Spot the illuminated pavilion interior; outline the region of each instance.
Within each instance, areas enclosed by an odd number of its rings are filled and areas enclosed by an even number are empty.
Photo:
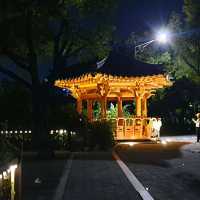
[[[101,119],[107,119],[107,108],[108,102],[117,102],[118,116],[113,120],[115,125],[114,134],[116,140],[150,139],[152,136],[152,129],[150,121],[151,118],[148,115],[147,102],[150,97],[155,94],[156,89],[157,89],[172,85],[162,66],[144,63],[134,59],[119,52],[111,52],[109,57],[96,64],[90,64],[81,66],[79,65],[66,68],[60,77],[60,79],[55,81],[55,86],[70,90],[71,94],[77,101],[77,110],[80,114],[82,113],[83,101],[87,101],[87,114],[89,121],[93,122],[93,107],[95,102],[99,102],[101,106]],[[135,101],[135,114],[128,118],[123,117],[123,101]]]

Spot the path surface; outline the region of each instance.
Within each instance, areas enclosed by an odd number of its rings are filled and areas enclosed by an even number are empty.
[[[73,158],[70,167],[66,167],[69,162],[69,157],[59,160],[48,160],[44,161],[30,160],[25,161],[23,165],[23,176],[22,180],[23,188],[23,200],[51,200],[54,196],[56,189],[59,189],[60,182],[65,184],[61,184],[63,189],[62,200],[133,200],[141,200],[141,198],[113,158],[111,152],[83,152],[81,153],[73,153]],[[139,143],[133,143],[132,146],[126,145],[118,145],[115,150],[119,156],[145,188],[152,196],[156,200],[200,200],[200,143],[191,143],[195,138],[185,137],[175,137],[161,138],[167,141],[172,140],[176,142],[167,142],[167,144]],[[34,183],[37,177],[41,179],[42,183]],[[61,181],[63,174],[67,175],[65,181]],[[66,169],[70,171],[65,174]]]
[[[68,182],[65,189],[64,199],[77,200],[125,200],[123,199],[130,200],[139,200],[141,199],[139,195],[135,190],[123,173],[117,164],[115,160],[113,160],[110,152],[106,153],[76,153],[73,160],[72,164],[71,173],[70,171]]]
[[[148,190],[151,194],[155,200],[200,200],[200,144],[195,143],[193,144],[187,144],[184,142],[170,142],[167,144],[136,144],[132,146],[124,145],[120,145],[117,147],[117,151],[121,158],[135,175]]]
[[[67,162],[67,157],[62,159],[46,160],[39,160],[32,158],[26,159],[23,161],[22,170],[22,200],[51,200],[54,194],[56,188],[59,183],[60,178],[62,175],[62,173]]]

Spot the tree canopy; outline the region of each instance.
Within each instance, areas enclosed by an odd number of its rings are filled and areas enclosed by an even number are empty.
[[[48,1],[28,0],[0,0],[0,72],[5,74],[15,80],[19,81],[31,91],[32,101],[32,110],[33,132],[36,136],[36,141],[40,134],[44,141],[47,130],[47,116],[48,96],[47,83],[40,79],[40,71],[43,67],[40,62],[41,57],[48,56],[50,66],[54,74],[61,68],[67,66],[68,62],[77,62],[94,58],[101,58],[105,56],[109,48],[109,44],[112,34],[113,29],[112,22],[112,15],[117,1],[111,0],[98,0],[94,2],[91,0],[52,0]]]

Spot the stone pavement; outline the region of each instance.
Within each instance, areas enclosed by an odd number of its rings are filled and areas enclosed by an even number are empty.
[[[80,153],[73,153],[73,157],[71,166],[68,175],[67,181],[64,186],[64,194],[59,195],[58,199],[83,200],[116,200],[116,199],[120,200],[124,199],[128,200],[130,199],[141,200],[140,196],[135,190],[123,173],[117,164],[115,160],[113,160],[111,152],[82,152]],[[22,169],[22,200],[50,200],[56,199],[55,195],[66,170],[66,166],[68,165],[70,158],[69,154],[64,158],[60,159],[48,160],[39,160],[35,158],[31,157],[25,158],[23,162]]]
[[[72,164],[71,173],[70,171],[68,182],[65,189],[64,199],[77,200],[126,200],[133,199],[137,200],[141,199],[139,195],[131,185],[117,164],[112,158],[111,152],[107,152],[103,153],[76,153],[73,160]]]
[[[120,156],[125,162],[129,168],[136,176],[148,190],[155,200],[200,200],[200,143],[190,143],[190,144],[183,142],[170,142],[166,145],[160,144],[139,144],[131,146],[119,146],[117,150]]]
[[[24,158],[22,165],[22,186],[21,190],[22,194],[20,199],[18,200],[48,200],[52,199],[53,196],[56,188],[58,184],[63,171],[64,167],[67,162],[67,155],[63,158],[47,160],[39,160],[31,156],[32,157]]]
[[[150,193],[155,200],[196,200],[200,199],[200,143],[176,142],[168,142],[167,144],[137,143],[132,146],[126,145],[119,145],[116,150],[121,159],[124,161],[132,172]],[[113,158],[111,152],[83,152],[79,153],[75,153],[64,190],[63,199],[78,200],[110,200],[131,199],[140,200],[141,198],[125,176]],[[52,199],[65,169],[66,164],[68,162],[67,157],[65,159],[40,161],[36,160],[25,160],[23,165],[22,180],[23,190],[22,192],[23,200],[48,200]]]

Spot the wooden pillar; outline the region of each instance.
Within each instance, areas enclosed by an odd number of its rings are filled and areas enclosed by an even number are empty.
[[[123,117],[123,112],[122,99],[121,97],[118,97],[118,117]]]
[[[141,97],[140,96],[136,96],[136,117],[140,117],[142,113],[141,111],[142,109],[142,104]]]
[[[104,96],[101,100],[101,118],[104,119],[108,116],[106,116],[107,108],[107,98],[105,97]]]
[[[147,117],[147,98],[145,97],[143,97],[142,102],[142,115],[143,117]]]
[[[87,112],[88,120],[91,121],[93,120],[93,100],[87,100]]]
[[[82,99],[78,98],[80,99],[77,99],[77,112],[80,114],[82,114]]]

